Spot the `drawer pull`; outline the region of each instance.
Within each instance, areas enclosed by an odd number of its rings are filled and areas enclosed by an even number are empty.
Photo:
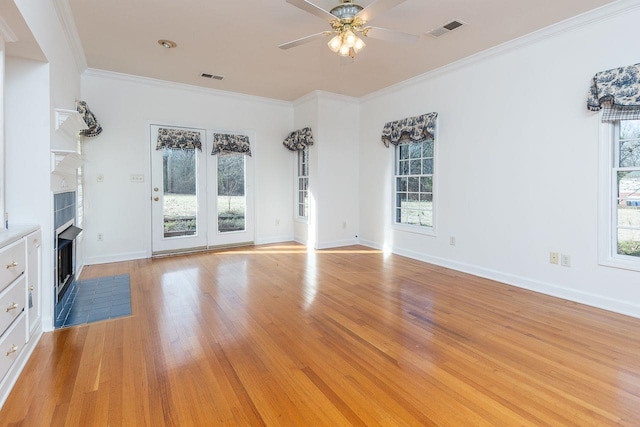
[[[14,303],[11,304],[6,310],[6,312],[8,312],[17,308],[18,306],[18,304],[14,302]]]
[[[6,352],[6,356],[8,356],[17,351],[17,347],[14,343],[9,350],[9,351]]]
[[[12,261],[10,264],[6,265],[6,269],[14,268],[14,267],[18,266],[18,263],[16,261]]]

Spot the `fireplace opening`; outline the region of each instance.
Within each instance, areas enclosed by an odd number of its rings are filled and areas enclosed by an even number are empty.
[[[58,284],[57,301],[61,300],[73,279],[74,274],[73,270],[73,241],[60,239],[58,243]]]
[[[71,222],[66,224],[62,231],[57,234],[57,258],[56,303],[60,302],[74,280],[75,266],[75,239],[82,230],[80,228],[73,226]]]

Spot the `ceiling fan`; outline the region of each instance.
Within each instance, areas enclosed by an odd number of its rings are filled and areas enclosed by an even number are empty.
[[[280,49],[289,49],[324,37],[334,35],[327,44],[332,51],[342,56],[354,58],[356,54],[364,48],[365,44],[361,36],[390,41],[410,43],[417,41],[419,37],[415,35],[383,28],[368,26],[367,23],[377,15],[396,6],[406,0],[375,0],[365,8],[349,0],[341,0],[340,4],[327,11],[316,5],[306,0],[286,0],[287,2],[303,10],[328,21],[333,29],[308,36],[279,45]]]

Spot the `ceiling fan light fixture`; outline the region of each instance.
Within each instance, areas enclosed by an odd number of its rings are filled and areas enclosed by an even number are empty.
[[[328,42],[328,46],[333,53],[338,53],[342,44],[342,38],[341,34],[337,34]]]
[[[359,53],[366,45],[362,39],[358,38],[354,44],[353,49],[355,53]]]
[[[347,29],[344,33],[344,41],[346,45],[350,48],[354,46],[357,40],[359,40],[359,39],[354,33],[351,29]]]
[[[338,52],[339,55],[342,56],[350,56],[351,52],[351,48],[347,46],[347,45],[343,43],[340,48]]]

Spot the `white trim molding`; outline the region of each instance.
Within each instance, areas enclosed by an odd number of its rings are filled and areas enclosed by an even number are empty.
[[[88,67],[87,61],[84,51],[68,0],[54,0],[53,4],[60,23],[68,42],[68,44],[74,58],[79,73],[83,73]]]
[[[555,297],[630,316],[640,318],[640,306],[626,301],[609,298],[605,296],[570,289],[550,283],[540,281],[521,276],[473,265],[433,256],[409,250],[392,247],[389,251],[394,254],[436,265],[480,277],[500,282],[505,284]],[[386,248],[376,242],[364,239],[359,239],[359,244],[375,249],[382,250]]]

